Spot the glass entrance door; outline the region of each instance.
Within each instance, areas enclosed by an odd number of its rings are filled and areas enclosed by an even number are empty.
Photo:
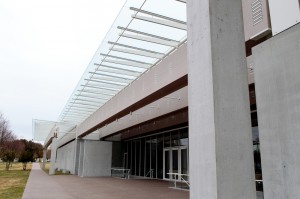
[[[168,173],[173,173],[188,174],[188,152],[186,147],[182,148],[168,148],[164,149],[164,158],[163,156],[164,162],[164,179],[170,179],[171,176],[168,175]],[[176,178],[178,177],[175,174]]]
[[[178,151],[178,149],[172,149],[172,161],[171,159],[172,165],[172,172],[170,173],[179,173],[179,163],[180,159]],[[175,176],[176,180],[178,176]]]

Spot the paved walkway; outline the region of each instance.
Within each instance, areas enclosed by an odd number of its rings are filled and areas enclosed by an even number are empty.
[[[169,184],[167,181],[158,180],[132,179],[128,180],[107,177],[83,178],[71,175],[64,175],[50,176],[41,170],[38,163],[34,163],[23,195],[23,199],[189,199],[189,191],[176,190],[168,188]]]

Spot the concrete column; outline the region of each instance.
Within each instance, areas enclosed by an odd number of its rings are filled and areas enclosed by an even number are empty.
[[[256,198],[252,142],[247,74],[245,51],[245,47],[241,1],[231,0],[222,1],[216,0],[187,0],[188,39],[188,78],[189,118],[189,129],[190,185],[190,199],[252,199]]]
[[[55,170],[56,154],[58,141],[56,137],[55,136],[52,140],[51,153],[51,159],[50,166],[49,175],[53,175],[55,174]]]
[[[80,144],[82,141],[82,140],[78,138],[75,140],[74,151],[75,149],[74,156],[74,174],[77,175],[78,175],[79,171],[78,173],[79,167],[80,151]]]
[[[46,159],[46,155],[47,149],[43,149],[43,160],[42,169],[45,170]]]
[[[258,118],[261,156],[264,191],[264,199],[293,199],[300,198],[300,152],[299,148],[300,142],[300,69],[299,65],[300,61],[300,24],[299,24],[279,34],[254,48],[253,50],[254,62],[254,74],[256,85],[256,95]]]

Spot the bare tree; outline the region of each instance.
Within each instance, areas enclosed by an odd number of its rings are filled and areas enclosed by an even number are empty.
[[[14,160],[16,156],[15,149],[14,141],[16,140],[16,137],[10,129],[8,120],[4,117],[2,113],[0,113],[0,157],[2,160],[2,161],[6,162],[6,170],[8,170],[10,165]]]

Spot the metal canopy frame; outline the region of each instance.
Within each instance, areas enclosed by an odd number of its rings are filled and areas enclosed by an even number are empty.
[[[58,121],[49,121],[43,120],[33,119],[33,136],[34,140],[39,141],[46,141],[52,130],[53,131],[56,127],[58,130],[58,138],[64,137],[63,136],[67,133],[75,133],[75,131],[77,124],[72,119],[72,122],[66,121],[68,122],[62,121],[64,122]]]
[[[122,90],[129,85],[145,72],[158,63],[175,50],[186,41],[186,10],[185,6],[186,0],[164,0],[163,2],[159,0],[127,0],[111,28],[102,42],[95,54],[78,84],[61,113],[58,120],[62,122],[69,121],[79,124],[92,114]]]

